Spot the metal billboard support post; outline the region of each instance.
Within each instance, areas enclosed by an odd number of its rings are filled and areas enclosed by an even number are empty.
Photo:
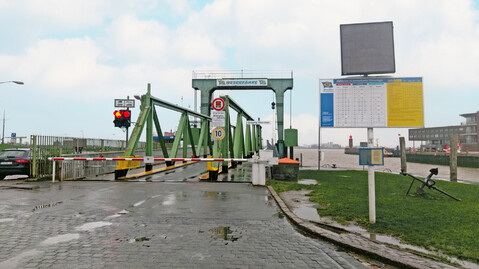
[[[375,224],[376,220],[375,194],[375,176],[374,167],[370,164],[368,167],[368,181],[369,213],[369,223],[371,224]],[[373,128],[367,128],[367,133],[368,147],[371,147],[370,148],[374,146],[374,141]]]

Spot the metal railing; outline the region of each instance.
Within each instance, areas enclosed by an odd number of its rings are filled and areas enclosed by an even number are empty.
[[[66,180],[79,179],[89,177],[94,177],[110,173],[113,173],[118,164],[117,162],[107,161],[97,161],[89,160],[83,161],[67,160],[61,161],[61,165],[57,166],[55,173],[60,176],[59,180]],[[115,152],[110,152],[78,154],[65,154],[60,156],[67,158],[116,158],[123,155],[125,151],[117,151]],[[145,156],[145,150],[139,150],[136,154],[140,156]],[[158,151],[154,151],[155,156],[161,156],[161,151],[156,150]],[[145,165],[141,161],[140,166]]]
[[[115,157],[122,155],[126,146],[126,142],[122,140],[98,139],[54,136],[34,135],[30,135],[31,163],[30,176],[34,178],[39,178],[52,175],[52,165],[48,158],[58,156],[66,156],[70,157],[79,156],[93,156],[98,157],[99,155]],[[112,163],[104,166],[98,166],[98,164],[92,164],[86,163],[80,164],[66,163],[61,173],[63,179],[71,179],[95,175],[112,172],[114,168]],[[139,152],[144,151],[146,142],[138,142]]]
[[[293,71],[283,70],[206,70],[202,71],[192,71],[192,79],[215,79],[236,78],[293,78]]]

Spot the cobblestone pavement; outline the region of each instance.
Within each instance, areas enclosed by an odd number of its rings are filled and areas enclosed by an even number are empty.
[[[243,183],[155,182],[93,182],[83,181],[54,183],[48,182],[27,183],[10,181],[0,182],[0,268],[301,268],[367,268],[364,264],[344,251],[324,241],[307,237],[296,231],[283,215],[266,188]]]

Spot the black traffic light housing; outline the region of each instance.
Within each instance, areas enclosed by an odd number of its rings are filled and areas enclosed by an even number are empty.
[[[131,112],[128,110],[117,110],[113,112],[114,116],[115,117],[113,122],[115,127],[126,127],[126,128],[130,127],[131,123]]]

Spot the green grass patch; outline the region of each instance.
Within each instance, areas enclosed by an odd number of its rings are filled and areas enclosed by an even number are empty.
[[[295,182],[288,182],[270,181],[270,185],[279,193],[284,191],[306,189],[312,190],[310,200],[319,204],[318,213],[323,216],[329,216],[340,222],[352,221],[371,232],[390,235],[400,238],[403,242],[433,250],[438,250],[446,254],[474,262],[479,264],[479,186],[437,180],[435,186],[463,200],[458,202],[436,191],[425,188],[425,195],[421,196],[415,195],[415,189],[419,186],[419,182],[415,182],[408,196],[406,194],[412,179],[406,176],[375,172],[376,202],[376,224],[372,225],[368,223],[369,217],[367,171],[328,171],[300,170],[299,179],[316,179],[319,185],[302,185]]]
[[[0,151],[5,149],[14,148],[25,148],[26,146],[15,145],[7,144],[0,144]]]

